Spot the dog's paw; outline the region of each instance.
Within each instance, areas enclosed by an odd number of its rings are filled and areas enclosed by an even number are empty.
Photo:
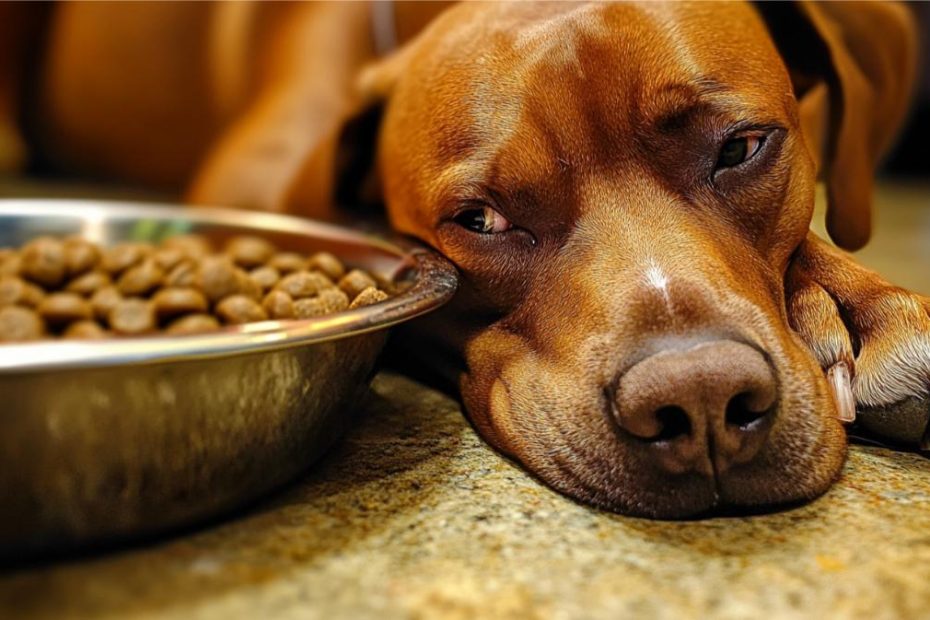
[[[889,440],[928,447],[930,436],[926,433],[930,416],[930,299],[892,285],[873,272],[855,263],[851,257],[812,236],[799,250],[786,275],[786,308],[790,325],[806,344],[827,373],[836,397],[840,419],[856,418],[857,426]],[[842,375],[848,372],[849,381]]]

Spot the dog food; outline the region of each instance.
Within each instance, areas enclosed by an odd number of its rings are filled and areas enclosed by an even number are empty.
[[[0,342],[28,341],[44,338],[95,339],[118,335],[140,335],[162,333],[178,335],[211,332],[224,326],[261,321],[311,318],[381,302],[389,296],[372,276],[360,269],[348,269],[332,254],[321,252],[308,257],[294,252],[279,252],[271,243],[258,237],[242,236],[230,239],[218,253],[205,238],[195,235],[178,235],[156,245],[128,241],[104,248],[81,238],[38,237],[20,248],[0,248]]]

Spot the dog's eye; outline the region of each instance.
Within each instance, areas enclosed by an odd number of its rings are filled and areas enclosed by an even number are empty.
[[[764,143],[765,139],[765,135],[753,134],[751,135],[744,135],[728,140],[721,149],[716,166],[717,169],[730,168],[737,166],[752,158],[759,150]]]
[[[492,234],[504,232],[508,230],[512,227],[511,223],[496,210],[488,206],[477,207],[465,209],[456,214],[453,219],[457,224],[473,232],[484,234]]]

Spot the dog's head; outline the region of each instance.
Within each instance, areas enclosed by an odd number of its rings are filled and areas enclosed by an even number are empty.
[[[552,486],[578,499],[624,513],[663,517],[687,517],[719,506],[760,507],[807,499],[822,493],[839,474],[846,440],[820,368],[787,327],[782,281],[792,254],[808,232],[818,165],[825,171],[830,188],[831,231],[847,247],[867,238],[868,183],[877,157],[901,117],[907,60],[895,28],[908,29],[898,9],[860,7],[867,15],[849,18],[849,7],[783,6],[760,12],[741,4],[466,4],[444,13],[419,39],[363,76],[368,91],[384,104],[377,163],[391,224],[435,247],[458,266],[463,280],[454,303],[426,323],[435,343],[457,356],[461,391],[468,413],[483,436]]]

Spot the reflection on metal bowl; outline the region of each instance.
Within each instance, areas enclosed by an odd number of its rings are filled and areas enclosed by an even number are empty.
[[[319,458],[347,426],[353,403],[366,388],[389,326],[419,316],[447,302],[457,286],[453,267],[433,252],[404,241],[390,242],[337,227],[279,215],[214,209],[184,209],[140,204],[57,200],[0,200],[0,246],[16,246],[35,236],[80,234],[103,245],[129,239],[154,242],[181,232],[202,234],[218,243],[237,234],[258,234],[285,250],[307,252],[325,250],[396,285],[398,293],[382,303],[315,319],[253,323],[198,336],[158,336],[79,342],[50,341],[0,346],[0,557],[18,558],[39,553],[54,553],[160,532],[200,521],[247,502],[289,480]]]

